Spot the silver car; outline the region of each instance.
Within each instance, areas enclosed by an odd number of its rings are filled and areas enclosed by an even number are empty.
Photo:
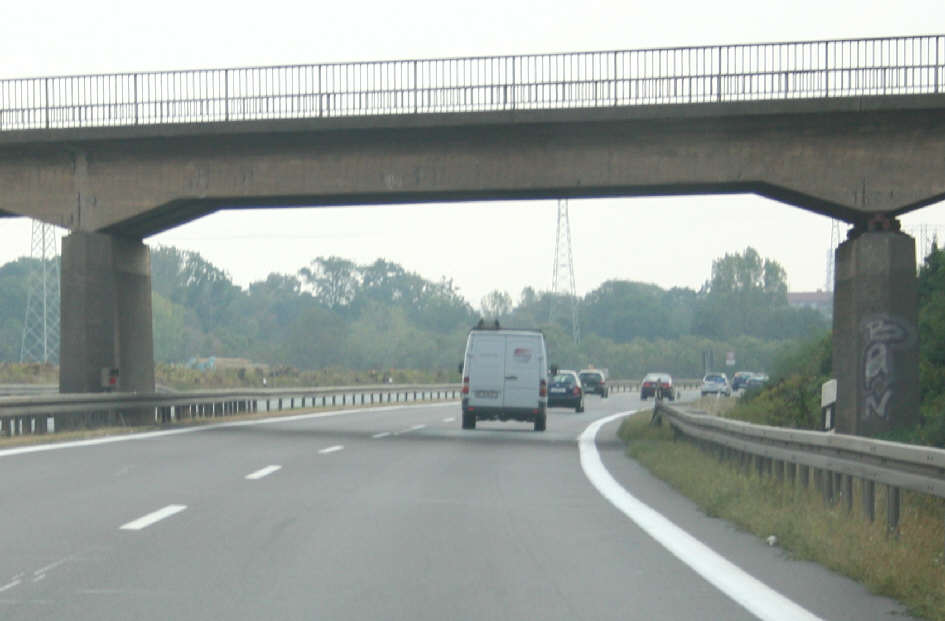
[[[703,379],[700,391],[702,396],[712,394],[730,396],[732,392],[727,376],[723,373],[708,373]]]

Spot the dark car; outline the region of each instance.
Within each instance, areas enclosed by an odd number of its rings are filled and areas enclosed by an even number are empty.
[[[608,398],[608,390],[606,384],[606,379],[603,371],[596,369],[586,369],[580,371],[579,375],[585,394],[599,394],[604,398]]]
[[[559,371],[548,384],[547,407],[573,407],[576,412],[584,412],[584,390],[577,372],[571,371]]]
[[[751,378],[757,375],[756,373],[745,371],[736,372],[732,378],[731,383],[731,389],[734,391],[747,387]]]
[[[667,373],[649,373],[643,379],[641,383],[641,392],[640,394],[641,400],[645,400],[649,397],[656,397],[658,391],[661,391],[662,397],[670,400],[674,400],[675,394],[673,387],[673,381],[671,375]]]

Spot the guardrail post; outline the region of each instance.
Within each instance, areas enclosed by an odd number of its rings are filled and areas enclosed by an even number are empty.
[[[778,459],[775,463],[775,474],[777,479],[779,483],[783,483],[785,476],[785,463]]]
[[[823,471],[823,490],[824,500],[828,505],[832,505],[835,501],[834,484],[834,476],[832,472],[827,471]]]
[[[281,396],[278,400],[278,410],[281,411],[282,409],[282,400]]]
[[[898,536],[900,512],[900,491],[898,487],[887,485],[887,509],[886,513],[887,523],[887,533],[894,536]]]
[[[787,478],[792,487],[795,485],[796,479],[797,470],[797,466],[794,462],[786,463]]]
[[[802,487],[806,489],[809,487],[810,471],[810,467],[806,465],[798,465],[799,475]]]
[[[875,482],[864,479],[861,482],[861,495],[862,507],[864,514],[870,522],[875,521]]]
[[[847,513],[852,513],[853,497],[853,480],[851,475],[843,475],[842,480],[842,492]]]

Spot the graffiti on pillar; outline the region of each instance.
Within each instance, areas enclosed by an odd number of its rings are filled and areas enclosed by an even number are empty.
[[[865,346],[863,360],[864,400],[865,418],[876,416],[884,419],[888,418],[888,409],[893,396],[896,379],[893,356],[893,351],[908,344],[913,339],[913,332],[909,325],[900,319],[887,315],[869,317],[861,323]]]

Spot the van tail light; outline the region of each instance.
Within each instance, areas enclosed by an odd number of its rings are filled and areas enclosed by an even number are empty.
[[[545,379],[541,379],[540,381],[539,388],[539,396],[542,397],[546,397],[547,395],[547,383]]]
[[[470,394],[469,393],[469,389],[470,377],[466,375],[463,379],[463,385],[461,390],[461,394],[466,395]]]

